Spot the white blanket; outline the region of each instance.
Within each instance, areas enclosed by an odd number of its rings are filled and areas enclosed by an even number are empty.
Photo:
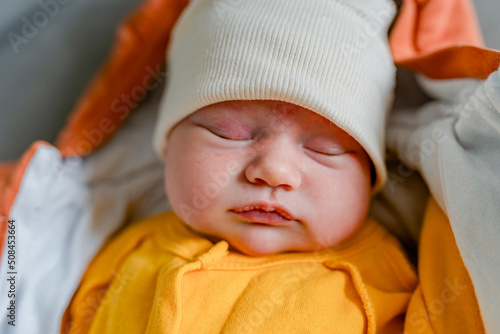
[[[500,333],[500,319],[498,312],[500,305],[500,213],[500,71],[496,71],[484,82],[473,80],[433,81],[421,77],[420,82],[425,90],[440,100],[428,104],[416,110],[408,110],[395,113],[390,118],[387,139],[388,146],[403,160],[409,165],[419,170],[429,186],[430,191],[449,218],[460,253],[472,279],[487,333]]]

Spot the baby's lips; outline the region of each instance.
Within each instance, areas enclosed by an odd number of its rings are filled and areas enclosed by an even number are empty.
[[[238,214],[246,214],[252,212],[260,212],[264,214],[272,214],[277,215],[283,219],[288,221],[297,220],[284,206],[277,204],[271,204],[263,202],[253,203],[252,204],[239,206],[231,210],[232,211]]]
[[[266,225],[277,226],[285,226],[290,224],[291,220],[286,219],[282,216],[275,212],[267,212],[260,210],[250,210],[242,212],[239,213],[235,212],[238,216],[242,218],[246,222]]]

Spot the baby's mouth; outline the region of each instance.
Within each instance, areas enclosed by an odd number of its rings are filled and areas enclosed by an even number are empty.
[[[230,210],[247,221],[253,223],[269,225],[287,225],[295,219],[285,208],[277,206],[262,204],[251,205],[238,207]]]

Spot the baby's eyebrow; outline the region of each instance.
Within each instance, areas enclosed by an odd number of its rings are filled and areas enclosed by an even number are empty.
[[[226,105],[220,106],[214,109],[206,110],[206,113],[202,113],[199,120],[203,122],[209,122],[204,125],[213,126],[217,128],[227,130],[225,131],[230,131],[235,134],[246,134],[251,130],[251,125],[248,120],[245,116],[246,113],[240,111],[246,110],[240,106],[236,105],[231,106],[227,103]]]

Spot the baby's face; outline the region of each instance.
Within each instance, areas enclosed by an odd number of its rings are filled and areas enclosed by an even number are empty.
[[[350,236],[362,223],[366,216],[371,193],[370,161],[365,151],[353,138],[324,118],[311,111],[288,103],[273,101],[231,101],[208,106],[194,113],[177,125],[170,134],[165,163],[165,178],[167,195],[175,213],[191,227],[214,241],[224,239],[234,248],[249,255],[261,255],[289,251],[312,251],[335,246]]]

